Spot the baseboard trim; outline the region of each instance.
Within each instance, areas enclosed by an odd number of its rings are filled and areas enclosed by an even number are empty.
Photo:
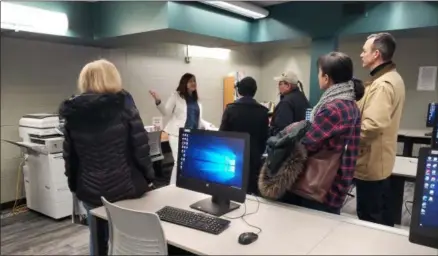
[[[0,208],[1,211],[11,209],[14,207],[15,201],[14,199],[13,201],[12,201],[1,203]],[[17,205],[21,205],[26,204],[26,198],[21,198],[23,199],[18,199],[17,204]]]

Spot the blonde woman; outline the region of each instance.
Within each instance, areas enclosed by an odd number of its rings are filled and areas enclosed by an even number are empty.
[[[63,155],[65,162],[65,172],[70,190],[83,202],[90,218],[89,210],[102,205],[101,196],[112,202],[121,200],[141,197],[148,189],[154,178],[154,173],[149,155],[148,137],[139,114],[128,93],[122,89],[122,82],[119,72],[113,64],[106,60],[97,60],[86,65],[82,70],[79,76],[78,85],[80,95],[67,100],[61,104],[59,114],[65,120],[64,133],[65,138]],[[97,232],[105,232],[108,240],[108,227],[104,226]],[[90,239],[90,255],[94,255],[91,240]]]
[[[154,100],[159,111],[165,116],[170,117],[169,121],[164,129],[165,132],[169,134],[169,142],[174,160],[174,164],[171,175],[170,184],[176,184],[176,173],[178,146],[179,139],[178,138],[180,128],[196,129],[216,129],[212,124],[202,119],[202,106],[198,98],[196,78],[193,74],[185,73],[181,78],[177,89],[172,94],[165,104],[162,103],[161,99],[155,91],[149,91]]]

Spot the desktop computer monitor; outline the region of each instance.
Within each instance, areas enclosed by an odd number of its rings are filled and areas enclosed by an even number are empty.
[[[426,127],[430,128],[433,127],[434,127],[434,122],[436,118],[436,112],[438,105],[438,103],[429,103],[428,106],[427,116],[426,123]]]
[[[430,135],[432,136],[431,141],[431,145],[432,149],[434,149],[438,150],[438,115],[435,115],[433,122],[433,129],[431,134]]]
[[[409,241],[418,244],[438,249],[438,149],[428,148],[420,148],[418,161],[417,174],[415,186],[414,198],[409,236]]]
[[[305,120],[310,121],[312,109],[313,110],[312,108],[306,108],[305,119]]]
[[[247,183],[249,176],[249,153],[250,139],[249,134],[243,133],[187,129],[181,128],[179,132],[179,141],[177,165],[177,179],[176,183],[177,187],[188,189],[194,191],[211,195],[213,197],[193,203],[190,207],[216,216],[220,216],[238,208],[240,205],[230,201],[243,203],[246,198]]]

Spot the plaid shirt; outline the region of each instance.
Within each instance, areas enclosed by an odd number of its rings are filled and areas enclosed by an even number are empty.
[[[358,149],[360,138],[361,123],[360,112],[355,102],[337,99],[327,103],[318,113],[315,117],[310,129],[303,140],[303,143],[309,152],[316,152],[322,148],[330,150],[340,151],[344,151],[343,155],[341,159],[341,164],[331,188],[328,192],[325,199],[325,204],[331,207],[337,208],[341,208],[353,180],[356,162],[358,154]],[[346,144],[347,148],[344,152]]]

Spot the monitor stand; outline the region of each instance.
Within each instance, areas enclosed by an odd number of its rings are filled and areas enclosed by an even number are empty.
[[[189,206],[192,208],[218,217],[230,212],[240,207],[240,205],[229,200],[215,196],[210,197],[212,198],[208,198],[197,202]]]

